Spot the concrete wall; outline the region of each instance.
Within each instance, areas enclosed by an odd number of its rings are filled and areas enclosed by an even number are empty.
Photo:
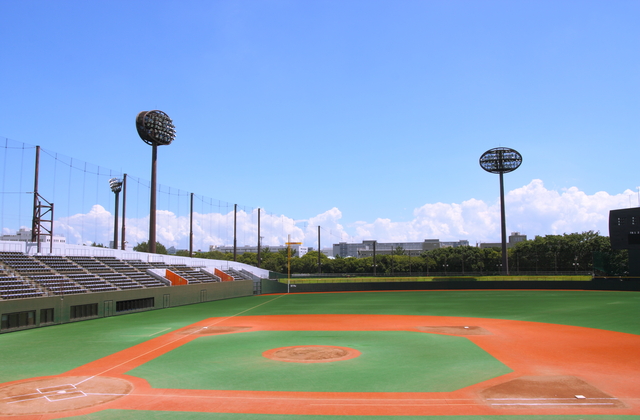
[[[75,305],[98,304],[98,315],[84,319],[92,319],[154,309],[158,309],[217,300],[253,295],[253,281],[234,281],[230,282],[205,283],[179,286],[138,289],[134,290],[93,293],[26,299],[6,300],[0,301],[0,315],[5,314],[28,311],[36,311],[36,325],[27,328],[42,326],[40,318],[42,309],[54,308],[54,324],[71,322],[70,315],[70,308]],[[154,307],[130,311],[116,312],[116,302],[129,300],[154,298]],[[0,332],[7,332],[15,330],[3,330]],[[83,319],[74,319],[73,321],[78,321]]]

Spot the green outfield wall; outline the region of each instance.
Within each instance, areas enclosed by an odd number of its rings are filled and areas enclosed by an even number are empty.
[[[291,279],[289,285],[287,279],[273,280],[262,280],[262,290],[263,294],[274,293],[299,293],[322,292],[362,291],[420,290],[589,290],[612,291],[640,291],[640,279],[636,278],[631,279],[609,278],[594,278],[587,281],[566,281],[562,280],[540,281],[511,280],[507,281],[477,281],[473,279],[458,279],[454,277],[444,277],[429,281],[393,281],[392,277],[386,281],[372,282],[360,281],[356,278],[332,281],[328,279],[309,280]]]

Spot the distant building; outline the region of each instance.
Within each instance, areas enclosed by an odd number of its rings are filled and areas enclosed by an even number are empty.
[[[389,255],[401,248],[404,255],[415,256],[419,256],[422,252],[440,248],[449,247],[468,246],[469,242],[465,240],[454,242],[440,242],[439,239],[427,239],[422,242],[398,242],[384,243],[373,240],[366,240],[361,243],[350,243],[342,242],[333,245],[333,256],[362,258],[373,256],[374,243],[376,255]]]
[[[321,253],[328,257],[332,258],[334,256],[333,252],[333,248],[322,248]]]
[[[301,257],[306,254],[309,250],[309,248],[301,245],[302,244],[292,244],[291,246],[292,252],[295,251],[295,256]],[[246,245],[248,246],[237,247],[236,250],[237,255],[240,255],[244,253],[258,253],[258,246],[250,246]],[[234,253],[234,246],[219,246],[211,245],[208,251],[217,251],[225,253]],[[277,252],[281,250],[286,250],[288,249],[287,245],[277,246],[273,246],[261,245],[261,252],[264,252],[267,247],[270,252]]]
[[[517,243],[527,241],[527,236],[522,234],[519,232],[512,232],[510,236],[508,237],[507,248],[513,248]],[[502,246],[501,242],[496,243],[479,243],[479,247],[483,249],[486,248],[501,248]]]
[[[0,235],[0,241],[15,241],[32,242],[32,229],[20,228],[16,234],[12,235]],[[55,236],[51,237],[50,235],[40,235],[40,243],[50,243],[53,238],[53,244],[66,244],[66,238],[62,236]]]

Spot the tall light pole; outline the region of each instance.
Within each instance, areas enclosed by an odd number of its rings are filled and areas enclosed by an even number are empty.
[[[162,145],[170,145],[175,138],[176,132],[172,119],[164,112],[157,110],[139,112],[136,118],[136,126],[138,133],[143,141],[152,147],[152,166],[151,179],[150,202],[150,220],[148,250],[151,254],[156,252],[156,202],[157,166],[157,146]]]
[[[119,200],[119,194],[122,189],[123,183],[122,179],[118,178],[111,178],[109,181],[110,187],[112,191],[115,195],[115,209],[114,226],[114,230],[113,249],[118,249],[118,222]]]
[[[504,197],[504,189],[503,174],[514,171],[522,164],[522,156],[514,149],[500,147],[486,151],[480,158],[479,162],[481,167],[486,171],[492,173],[496,173],[500,175],[500,193],[501,215],[502,268],[502,274],[509,275],[508,261],[508,257],[506,241],[506,223]]]
[[[257,222],[258,234],[257,255],[257,267],[260,268],[261,266],[261,242],[262,238],[261,233],[261,210],[262,209],[258,208],[258,217]]]
[[[122,215],[122,219],[123,217],[121,232],[122,230],[121,239],[121,250],[125,251],[126,245],[126,241],[125,237],[126,233],[126,192],[127,176],[126,172],[123,176],[122,185],[122,191],[123,197],[122,208],[123,208]]]

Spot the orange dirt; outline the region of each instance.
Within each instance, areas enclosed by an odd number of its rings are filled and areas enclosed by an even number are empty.
[[[523,377],[486,389],[480,393],[487,403],[497,408],[528,408],[534,406],[540,408],[554,408],[572,406],[584,406],[618,408],[624,407],[621,401],[601,391],[578,378],[569,376],[536,376],[532,377]]]
[[[264,357],[279,361],[302,363],[321,363],[341,361],[358,357],[361,353],[354,349],[344,347],[332,346],[297,346],[281,348],[269,350],[263,353]]]
[[[425,326],[421,327],[417,327],[418,330],[425,332],[442,334],[455,335],[465,336],[470,335],[490,335],[491,333],[481,327],[477,326]]]
[[[17,383],[0,388],[0,415],[20,415],[50,413],[69,411],[87,407],[91,407],[104,404],[127,395],[134,388],[130,382],[119,378],[101,377],[92,378],[86,377],[64,377],[60,376]]]
[[[47,406],[41,412],[27,401],[15,402],[40,415],[13,417],[23,420],[44,420],[89,413],[105,409],[122,409],[141,410],[318,415],[521,415],[550,414],[550,406],[536,405],[498,406],[493,398],[515,398],[519,403],[532,398],[574,398],[580,403],[553,405],[553,414],[594,415],[640,415],[640,336],[609,331],[561,325],[509,320],[455,317],[391,315],[277,315],[273,316],[249,316],[206,319],[177,331],[171,332],[67,372],[64,376],[93,377],[87,384],[107,377],[124,379],[134,387],[128,394],[90,407],[74,407],[63,413],[52,413]],[[391,331],[397,330],[458,335],[465,337],[512,369],[512,373],[452,392],[414,393],[367,393],[239,391],[172,389],[154,389],[143,379],[126,375],[128,371],[199,337],[202,327],[219,327],[218,333],[240,333],[247,331]],[[601,402],[603,397],[615,399],[614,405],[590,404]],[[475,326],[479,329],[472,333],[465,326]],[[29,379],[5,385],[29,383]]]

